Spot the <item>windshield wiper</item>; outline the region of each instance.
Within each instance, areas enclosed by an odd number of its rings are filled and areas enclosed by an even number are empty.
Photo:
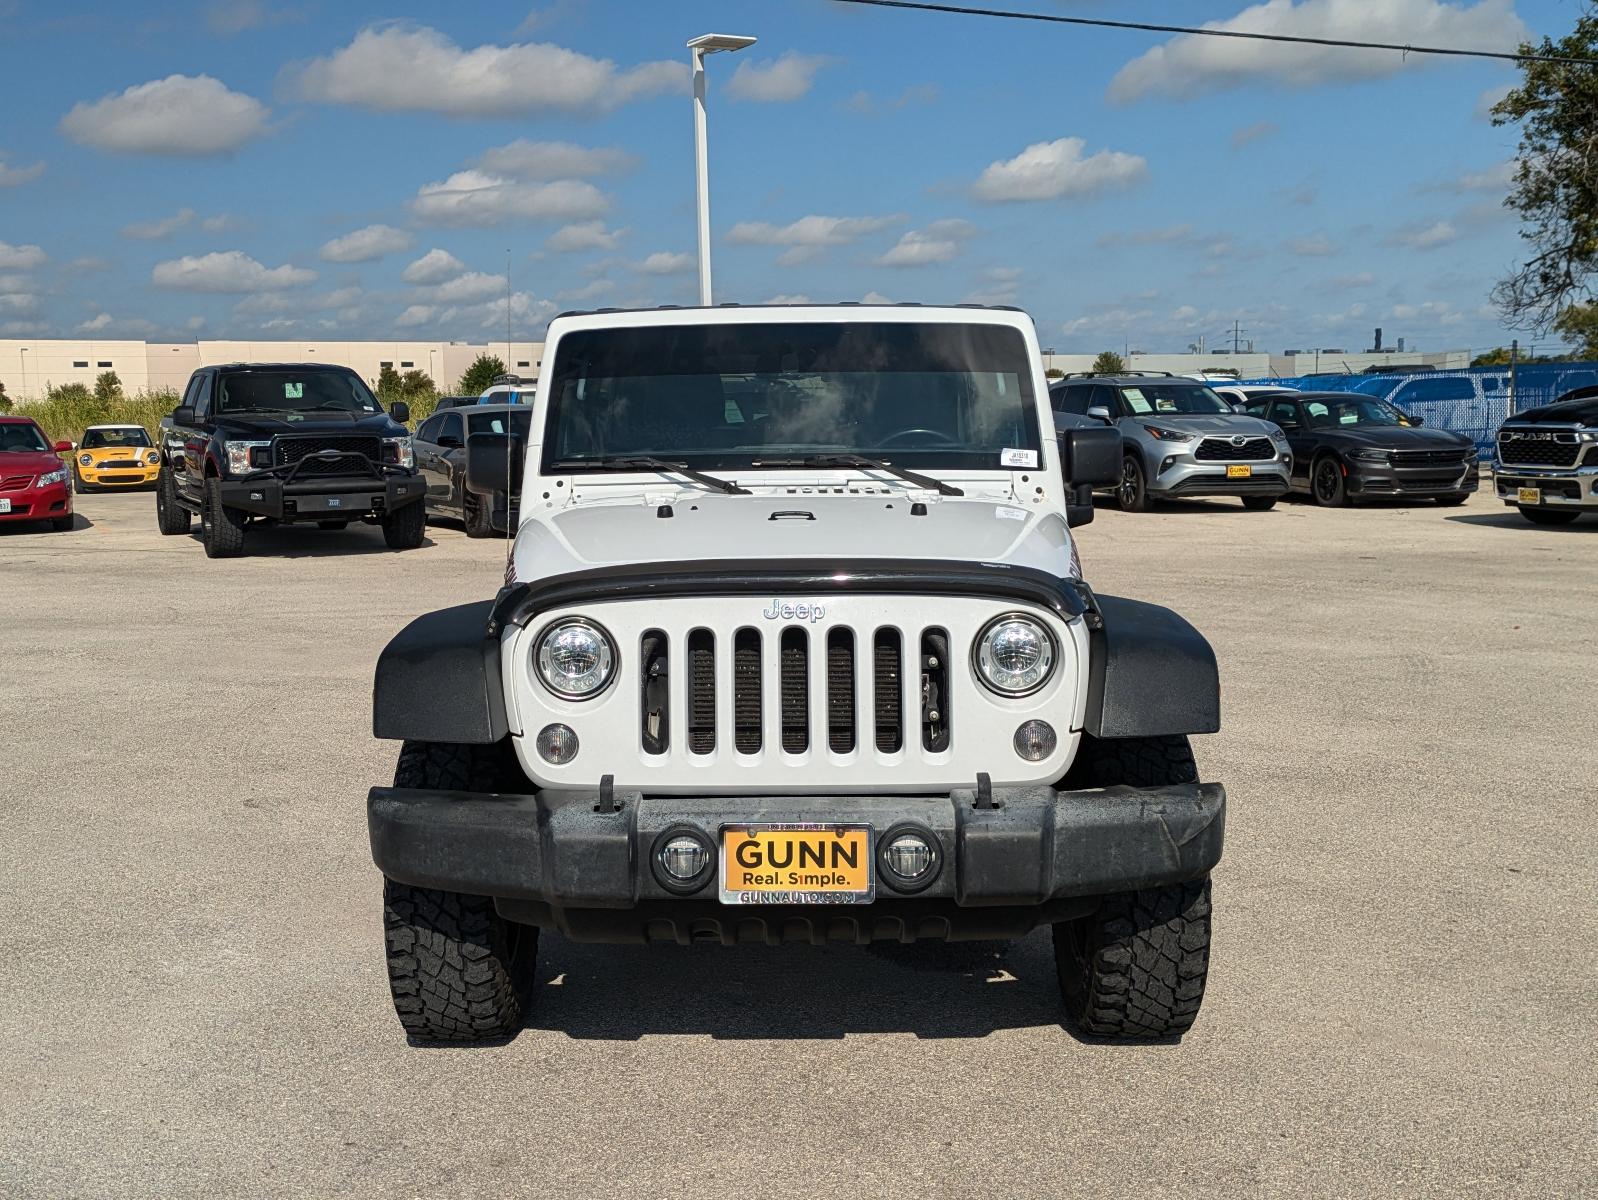
[[[553,464],[551,469],[569,469],[575,467],[592,467],[611,470],[644,469],[681,475],[705,486],[729,495],[751,495],[750,491],[733,482],[703,473],[680,463],[674,463],[651,457],[629,457],[586,458],[560,461]]]
[[[916,485],[949,496],[964,496],[963,490],[941,480],[899,467],[884,461],[853,454],[840,454],[834,453],[808,456],[790,459],[763,459],[753,460],[751,465],[757,467],[801,466],[806,467],[855,467],[879,470]]]

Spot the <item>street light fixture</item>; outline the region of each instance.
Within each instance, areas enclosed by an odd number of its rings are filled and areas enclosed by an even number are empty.
[[[712,304],[710,245],[708,160],[706,121],[706,84],[704,64],[705,55],[717,52],[735,52],[755,44],[757,39],[751,36],[719,34],[706,34],[693,39],[686,43],[691,52],[694,104],[700,303],[706,307]]]

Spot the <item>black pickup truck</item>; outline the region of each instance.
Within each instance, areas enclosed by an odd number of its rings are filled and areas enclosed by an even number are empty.
[[[203,546],[211,558],[242,554],[246,529],[253,523],[315,523],[324,529],[341,529],[354,519],[380,526],[391,549],[411,549],[424,541],[426,484],[415,468],[406,404],[396,402],[387,413],[359,376],[348,368],[325,364],[234,364],[204,367],[192,375],[178,408],[162,426],[161,469],[157,487],[157,522],[162,535],[187,534],[193,516],[201,520]]]

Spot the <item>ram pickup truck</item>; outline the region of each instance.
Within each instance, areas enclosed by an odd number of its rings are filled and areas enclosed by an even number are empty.
[[[1526,521],[1539,525],[1564,525],[1575,521],[1584,513],[1598,513],[1598,388],[1584,388],[1568,393],[1555,403],[1522,412],[1505,421],[1497,434],[1494,472],[1496,494],[1507,505],[1517,508]]]
[[[387,544],[394,549],[413,549],[424,542],[426,484],[415,468],[407,405],[399,401],[387,413],[357,374],[346,367],[318,364],[234,364],[201,368],[190,378],[179,406],[161,425],[161,461],[156,486],[157,526],[163,535],[186,534],[197,515],[207,556],[215,558],[242,554],[247,530],[252,524],[314,523],[325,529],[342,529],[354,519],[381,526]]]
[[[1221,854],[1225,791],[1199,777],[1188,736],[1219,729],[1217,661],[1202,635],[1169,609],[1095,593],[1083,579],[1070,527],[1092,516],[1086,495],[1121,478],[1122,434],[1104,425],[1055,433],[1034,325],[1022,312],[1000,308],[848,305],[708,308],[566,314],[552,321],[527,433],[468,435],[467,483],[478,496],[520,491],[519,522],[499,596],[418,617],[381,652],[374,687],[374,734],[402,743],[393,784],[369,790],[370,847],[383,879],[389,987],[402,1027],[420,1041],[513,1036],[534,998],[534,957],[541,928],[587,942],[742,942],[1005,939],[1050,925],[1064,1002],[1082,1031],[1120,1038],[1164,1038],[1187,1030],[1199,1010],[1209,964],[1211,871]]]

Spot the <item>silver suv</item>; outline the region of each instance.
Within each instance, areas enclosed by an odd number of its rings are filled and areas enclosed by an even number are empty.
[[[1266,511],[1288,492],[1292,458],[1286,437],[1277,426],[1261,419],[1237,413],[1211,387],[1201,382],[1164,373],[1131,373],[1112,375],[1071,375],[1050,385],[1050,396],[1058,431],[1098,421],[1117,426],[1123,435],[1123,475],[1113,494],[1124,511],[1146,511],[1153,500],[1237,495],[1249,510]]]

